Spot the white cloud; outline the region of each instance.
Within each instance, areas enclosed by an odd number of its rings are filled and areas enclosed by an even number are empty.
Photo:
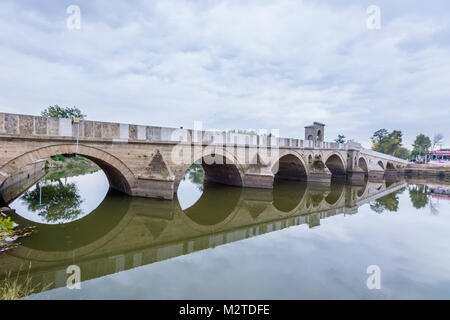
[[[65,24],[67,3],[41,2],[31,5],[2,1],[0,8],[0,110],[37,114],[47,105],[56,104],[80,107],[91,119],[172,126],[192,127],[194,120],[203,120],[206,127],[220,128],[280,128],[283,136],[303,136],[303,127],[315,120],[326,122],[328,141],[340,133],[367,144],[372,132],[382,127],[403,130],[408,145],[420,131],[430,135],[439,130],[449,139],[450,133],[447,124],[450,96],[450,66],[449,15],[446,2],[437,2],[433,8],[424,8],[420,2],[381,2],[382,28],[377,31],[368,30],[365,25],[367,5],[358,3],[342,5],[338,2],[284,1],[189,1],[79,2],[82,14],[81,30],[68,31]]]

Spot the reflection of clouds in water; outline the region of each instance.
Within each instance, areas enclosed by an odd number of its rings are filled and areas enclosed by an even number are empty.
[[[187,171],[180,182],[177,193],[177,197],[181,208],[184,210],[190,207],[198,201],[201,196],[203,192],[203,187],[204,173],[203,169],[201,165],[193,164]]]
[[[351,298],[447,298],[450,287],[450,254],[448,250],[450,218],[450,202],[440,202],[441,210],[438,216],[429,214],[429,208],[416,209],[411,205],[408,192],[398,193],[399,207],[397,212],[386,211],[379,215],[371,210],[369,203],[359,207],[357,214],[333,216],[320,221],[320,226],[310,229],[305,225],[296,226],[201,251],[84,282],[80,291],[61,288],[34,296],[34,298],[120,298],[143,299],[205,299],[273,299],[330,298],[334,299]],[[373,263],[381,267],[381,290],[368,290],[366,286],[367,275],[366,268]]]
[[[103,171],[100,170],[96,172],[78,176],[75,177],[61,178],[62,184],[75,184],[81,202],[79,204],[78,209],[81,213],[72,220],[62,222],[64,223],[80,219],[93,211],[104,199],[109,188],[109,183]],[[35,222],[47,224],[61,223],[61,220],[53,221],[48,221],[44,215],[38,215],[39,211],[31,211],[27,202],[21,197],[13,201],[10,205],[11,208],[16,209],[17,214],[28,220]],[[35,185],[29,189],[28,192],[32,192],[37,189]],[[51,184],[57,183],[56,181]]]
[[[184,210],[190,207],[196,203],[202,195],[203,191],[198,188],[198,184],[192,182],[188,179],[185,179],[180,182],[177,193],[177,197],[180,204],[180,207]]]

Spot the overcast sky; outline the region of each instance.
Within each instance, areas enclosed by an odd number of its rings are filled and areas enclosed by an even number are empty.
[[[432,136],[437,132],[444,133],[446,145],[450,147],[450,1],[392,1],[262,1],[214,1],[166,1],[13,1],[1,0],[0,8],[0,111],[38,115],[45,107],[55,104],[79,107],[93,120],[192,128],[195,120],[203,121],[204,128],[231,129],[279,129],[283,137],[304,137],[304,125],[317,121],[326,123],[326,140],[331,141],[340,133],[370,147],[369,138],[376,129],[400,130],[404,132],[404,143],[408,148],[417,134],[422,133]],[[381,29],[369,30],[365,23],[368,17],[366,10],[369,5],[378,5],[381,10]],[[81,29],[67,29],[67,7],[73,3],[81,8]]]

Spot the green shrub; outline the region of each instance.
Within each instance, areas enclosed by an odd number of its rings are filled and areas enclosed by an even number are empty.
[[[312,163],[313,168],[320,170],[323,170],[325,167],[322,161],[320,160],[314,160],[313,165]]]
[[[10,217],[5,218],[1,217],[0,218],[0,231],[7,232],[8,232],[12,231],[14,226],[14,222],[12,221]]]
[[[63,161],[63,162],[67,159],[62,155],[53,155],[55,156],[51,156],[51,159],[55,161]]]

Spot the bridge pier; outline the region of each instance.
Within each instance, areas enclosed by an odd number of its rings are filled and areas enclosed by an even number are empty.
[[[327,184],[331,184],[331,179],[332,175],[330,172],[324,171],[322,172],[311,172],[308,174],[307,181],[310,182],[320,183]]]
[[[366,177],[366,173],[361,169],[356,168],[352,170],[347,172],[347,179],[353,183],[364,183]]]
[[[152,179],[141,178],[137,180],[137,186],[132,189],[132,196],[151,198],[162,199],[173,200],[174,194],[174,180]]]
[[[273,175],[269,175],[253,174],[249,173],[251,174],[246,174],[244,175],[244,179],[243,186],[246,187],[251,188],[255,188],[272,189],[273,187],[274,177]]]
[[[383,180],[384,178],[384,171],[380,170],[371,170],[370,172],[369,170],[368,177],[369,179],[374,181]]]

